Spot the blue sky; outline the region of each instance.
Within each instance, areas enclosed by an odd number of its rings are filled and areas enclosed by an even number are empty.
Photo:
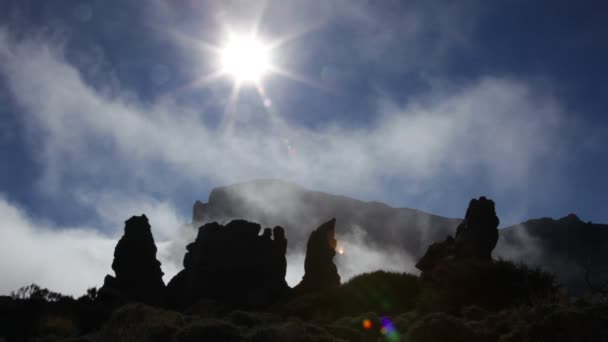
[[[607,6],[601,1],[277,1],[206,1],[184,0],[124,1],[19,1],[4,1],[0,17],[0,177],[0,212],[15,219],[4,223],[2,241],[22,232],[24,240],[47,234],[52,245],[57,231],[86,250],[90,239],[116,238],[127,216],[144,212],[150,216],[158,240],[173,238],[180,224],[189,221],[193,201],[206,198],[212,187],[259,178],[280,178],[314,189],[455,217],[462,216],[470,198],[485,195],[495,199],[503,225],[542,216],[561,217],[573,212],[585,220],[608,223],[608,159],[606,155],[608,48]],[[261,38],[283,42],[273,51],[275,63],[297,77],[269,73],[261,82],[273,106],[264,106],[255,87],[244,84],[236,100],[229,106],[234,81],[229,76],[199,82],[217,69],[217,56],[201,46],[223,44],[228,31],[248,32],[257,24]],[[13,286],[28,278],[16,277]],[[30,243],[34,247],[46,244],[38,241]]]

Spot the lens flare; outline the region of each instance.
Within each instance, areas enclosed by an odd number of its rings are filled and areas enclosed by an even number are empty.
[[[388,317],[382,317],[381,322],[382,328],[381,326],[380,333],[386,337],[388,341],[399,341],[399,334],[391,319]]]

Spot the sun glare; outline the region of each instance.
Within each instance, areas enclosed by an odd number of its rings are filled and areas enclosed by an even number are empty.
[[[263,43],[253,35],[246,35],[231,37],[221,50],[221,63],[223,72],[229,74],[239,82],[248,82],[259,83],[263,77],[270,69],[271,63],[270,49]]]

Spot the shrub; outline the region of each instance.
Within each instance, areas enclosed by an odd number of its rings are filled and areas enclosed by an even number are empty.
[[[380,271],[359,275],[337,288],[320,293],[299,297],[289,303],[286,307],[288,313],[302,318],[313,319],[333,320],[344,315],[356,315],[370,311],[388,315],[392,315],[412,310],[415,307],[420,290],[417,277],[413,275]]]
[[[191,324],[183,328],[176,334],[176,341],[180,342],[216,341],[229,342],[237,342],[242,340],[239,329],[237,327],[230,323],[218,320],[206,320],[208,321],[196,322]]]
[[[347,341],[354,342],[363,342],[371,340],[375,341],[377,338],[370,339],[369,335],[360,328],[355,329],[353,328],[336,325],[330,325],[325,327],[327,331],[336,337]]]
[[[41,288],[41,287],[35,284],[31,284],[20,288],[16,291],[12,291],[10,295],[13,299],[28,300],[38,300],[42,301],[53,302],[58,301],[64,299],[70,299],[71,297],[63,295],[59,293],[51,291],[45,288]]]
[[[263,312],[254,312],[237,310],[229,313],[226,317],[227,320],[236,325],[240,327],[244,327],[249,328],[266,324],[279,321],[281,319],[272,314]]]
[[[487,311],[475,305],[471,305],[471,306],[464,307],[462,310],[462,315],[466,321],[477,321],[485,319],[487,317],[488,313]]]
[[[130,304],[116,310],[111,316],[107,323],[103,326],[99,334],[99,339],[103,341],[113,341],[117,342],[124,341],[169,341],[177,330],[185,324],[185,320],[180,313],[163,310],[140,304]]]
[[[48,335],[60,337],[65,337],[74,336],[78,334],[78,329],[75,322],[73,318],[65,315],[56,314],[48,315],[41,320],[36,333],[40,336],[48,336]]]
[[[553,275],[538,268],[532,269],[523,264],[515,264],[509,261],[502,260],[490,261],[464,260],[456,260],[447,263],[439,270],[435,270],[433,279],[425,283],[418,302],[418,309],[424,312],[443,311],[457,313],[465,306],[475,305],[488,310],[498,310],[521,305],[530,305],[538,303],[551,303],[557,300],[558,289]]]
[[[473,331],[459,319],[453,316],[443,313],[434,313],[425,316],[415,322],[409,330],[406,337],[406,341],[427,342],[441,342],[445,341],[460,342],[467,342],[476,341],[477,337]]]
[[[346,341],[335,337],[331,334],[323,327],[309,323],[305,323],[298,320],[292,320],[282,324],[269,327],[265,327],[255,330],[248,336],[247,341],[252,342],[329,342]]]

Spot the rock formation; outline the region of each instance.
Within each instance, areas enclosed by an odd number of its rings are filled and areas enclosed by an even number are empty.
[[[243,306],[265,306],[285,296],[289,289],[285,280],[287,240],[282,227],[268,228],[260,235],[261,228],[259,224],[241,220],[234,220],[224,226],[214,222],[200,227],[195,241],[187,246],[187,252],[184,258],[184,268],[169,282],[167,290],[169,306],[180,307],[193,303],[200,298],[210,299]]]
[[[307,246],[305,261],[305,273],[301,282],[294,289],[298,294],[323,290],[340,286],[340,277],[333,259],[337,242],[335,238],[335,225],[336,221],[335,218],[324,223],[311,233]]]
[[[472,199],[466,212],[465,219],[457,228],[455,240],[456,246],[455,250],[458,257],[465,258],[476,258],[486,260],[491,259],[491,254],[497,243],[499,235],[498,229],[499,221],[495,211],[495,205],[493,201],[482,196],[478,199]]]
[[[146,215],[132,217],[125,222],[124,234],[116,245],[112,267],[116,276],[107,275],[103,286],[100,290],[100,297],[112,293],[125,299],[138,301],[149,304],[159,304],[163,301],[165,285],[162,279],[163,273],[161,269],[161,264],[156,258],[157,250]]]
[[[478,199],[472,199],[469,204],[465,217],[461,224],[457,227],[455,238],[448,236],[445,241],[432,244],[424,255],[415,266],[423,272],[432,271],[437,265],[443,261],[468,259],[483,260],[491,260],[491,254],[497,243],[499,234],[498,229],[499,220],[496,214],[494,202],[482,196]]]

